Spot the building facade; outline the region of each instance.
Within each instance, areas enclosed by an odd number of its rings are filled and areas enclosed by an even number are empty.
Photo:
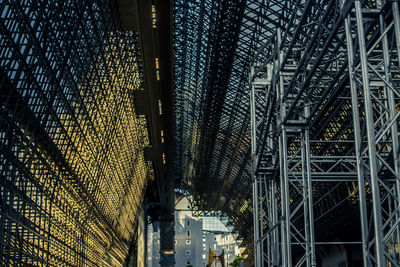
[[[202,257],[207,263],[201,266],[206,266],[208,262],[208,258],[209,248],[218,256],[224,252],[224,258],[225,266],[234,261],[235,257],[240,254],[239,248],[231,233],[227,232],[209,231],[203,231],[203,252]],[[210,267],[217,267],[221,266],[217,260]]]
[[[159,254],[160,246],[160,226],[159,222],[153,222],[152,224],[148,224],[147,227],[147,261],[145,266],[150,267],[156,267],[160,266],[160,252]]]
[[[180,267],[203,267],[207,266],[209,258],[209,248],[218,256],[224,251],[224,255],[225,267],[234,260],[236,256],[240,254],[239,248],[233,236],[218,218],[214,217],[196,217],[192,215],[192,208],[189,201],[184,197],[176,206],[175,217],[175,237],[174,241],[175,247],[175,266]],[[160,244],[159,238],[160,234],[158,221],[148,226],[147,231],[147,267],[160,267],[159,256]],[[211,266],[216,267],[222,266],[220,262],[216,260]]]
[[[203,238],[202,229],[203,225],[202,218],[195,218],[186,212],[178,211],[176,212],[175,229],[175,256],[176,266],[193,266],[191,267],[199,266],[203,266],[202,250]]]

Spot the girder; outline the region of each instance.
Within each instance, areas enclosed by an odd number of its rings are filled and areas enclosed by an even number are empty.
[[[263,27],[263,22],[275,17],[281,16],[283,21],[289,4],[281,1],[270,1],[267,6],[261,1],[247,1],[245,5],[241,2],[243,14],[238,17],[241,26],[234,31],[239,32],[236,45],[224,53],[234,53],[233,60],[230,64],[228,73],[229,82],[219,89],[226,91],[219,101],[220,110],[216,109],[211,109],[201,101],[205,96],[204,90],[212,90],[206,82],[210,62],[201,59],[209,54],[214,43],[207,39],[209,31],[203,33],[202,29],[208,29],[218,19],[211,17],[219,15],[215,11],[218,5],[218,1],[201,1],[197,2],[185,1],[178,1],[175,6],[175,41],[176,57],[175,64],[176,68],[175,77],[176,94],[175,111],[176,120],[175,129],[177,136],[175,142],[177,149],[174,157],[176,169],[176,176],[182,182],[182,186],[192,188],[191,192],[196,194],[197,198],[202,198],[203,208],[219,209],[229,215],[233,221],[241,221],[241,218],[249,218],[251,210],[246,207],[251,203],[250,176],[250,136],[249,125],[250,121],[247,91],[248,71],[248,66],[261,41],[268,37],[272,31],[270,27]],[[203,124],[204,112],[215,112],[213,123],[216,129],[198,127]],[[245,233],[245,242],[249,243],[250,234],[248,227],[243,224],[235,224],[236,230]],[[272,5],[285,6],[283,10],[273,10]],[[187,105],[184,101],[196,101],[196,104]],[[212,138],[205,137],[215,131]],[[224,31],[233,31],[226,27]],[[197,51],[194,55],[189,50]],[[192,17],[188,14],[199,14]],[[186,95],[186,99],[181,98]],[[181,151],[186,148],[186,152]]]
[[[396,251],[398,216],[397,204],[398,190],[397,152],[398,148],[397,128],[398,74],[398,3],[394,1],[306,1],[249,1],[245,3],[228,82],[218,100],[221,108],[213,110],[204,99],[209,86],[207,72],[211,71],[208,50],[214,43],[200,27],[211,27],[217,3],[180,1],[175,7],[176,47],[176,94],[175,113],[177,117],[176,130],[182,134],[174,141],[179,149],[174,157],[177,175],[183,186],[193,193],[201,209],[220,210],[231,218],[237,232],[243,235],[247,247],[255,247],[257,263],[312,266],[317,263],[315,244],[325,244],[336,234],[346,242],[359,245],[363,234],[368,261],[397,264]],[[215,127],[202,129],[204,114],[217,113],[213,115]],[[250,215],[254,215],[255,237],[254,244],[250,242],[252,233],[247,229]],[[359,233],[355,231],[362,222],[375,232],[366,229]],[[361,239],[353,242],[344,235],[353,231],[351,237]],[[367,54],[363,56],[360,48],[362,39]],[[184,31],[191,33],[183,38],[178,35]],[[382,228],[385,235],[379,236],[377,228]],[[184,102],[197,101],[189,108]],[[197,59],[191,54],[190,49],[196,50]],[[367,83],[371,89],[369,93],[364,93]],[[249,99],[251,88],[255,94]],[[371,213],[378,218],[371,221]],[[191,37],[198,42],[187,42]],[[347,219],[337,218],[340,213]],[[380,246],[374,236],[379,237]],[[190,18],[185,12],[193,14]],[[355,213],[362,216],[350,216]]]
[[[315,266],[317,257],[315,246],[322,244],[348,227],[355,230],[361,228],[359,235],[352,235],[362,247],[363,266],[379,266],[398,265],[400,261],[397,250],[399,238],[397,231],[399,226],[397,204],[399,197],[397,188],[399,179],[397,158],[398,142],[398,120],[396,104],[398,100],[398,51],[397,47],[399,32],[394,26],[399,24],[397,2],[389,1],[305,1],[304,10],[300,18],[300,22],[290,38],[285,40],[285,35],[279,28],[260,53],[265,55],[261,60],[255,59],[251,66],[254,70],[250,77],[252,117],[253,198],[255,227],[255,265]],[[342,245],[347,243],[346,237],[342,236]],[[306,36],[297,31],[301,27]],[[266,230],[268,234],[260,241]],[[267,189],[261,190],[260,183]],[[274,172],[277,166],[280,172]]]

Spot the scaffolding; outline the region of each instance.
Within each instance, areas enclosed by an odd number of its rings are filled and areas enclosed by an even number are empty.
[[[0,1],[0,194],[1,199],[0,222],[0,266],[30,265],[63,266],[121,266],[127,257],[137,226],[137,216],[147,182],[154,177],[152,167],[144,158],[144,149],[149,143],[146,117],[135,114],[133,91],[143,89],[143,81],[137,37],[133,32],[119,31],[117,20],[114,15],[115,6],[109,1],[25,1]]]
[[[361,243],[363,266],[398,266],[400,262],[399,247],[400,211],[399,140],[398,136],[400,93],[400,36],[399,3],[395,1],[344,1],[297,1],[284,27],[278,25],[253,60],[249,82],[251,90],[250,104],[251,108],[252,154],[255,266],[316,266],[316,245]],[[360,226],[360,240],[332,242],[326,232],[334,232],[352,225]],[[332,211],[339,208],[340,212],[336,218]]]

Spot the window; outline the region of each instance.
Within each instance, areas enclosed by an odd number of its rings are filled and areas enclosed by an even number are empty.
[[[206,240],[206,236],[203,236],[202,238],[204,243]]]
[[[174,240],[174,244],[177,244],[177,240]]]
[[[225,236],[225,240],[228,241],[229,241],[229,236],[227,236],[229,235]]]
[[[214,249],[216,249],[217,244],[214,244]]]
[[[186,244],[189,244],[187,245],[191,244],[191,240],[186,240]]]
[[[190,220],[187,220],[187,226],[190,226]]]
[[[191,255],[191,250],[186,250],[186,254],[189,255]]]
[[[202,258],[205,259],[206,259],[206,254],[202,254]]]
[[[187,230],[187,237],[190,237],[191,235],[190,230]]]
[[[190,261],[187,261],[187,265],[190,265]]]

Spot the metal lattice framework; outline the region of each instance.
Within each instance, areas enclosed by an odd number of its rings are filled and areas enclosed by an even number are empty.
[[[244,240],[245,244],[251,251],[252,243],[252,233],[251,229],[252,205],[250,150],[250,115],[248,78],[250,71],[249,67],[255,53],[273,33],[276,25],[287,23],[292,5],[284,1],[219,1],[191,1],[183,0],[175,2],[175,107],[175,129],[176,133],[174,163],[175,174],[182,186],[194,194],[197,205],[203,210],[219,210],[229,216],[237,231]],[[231,44],[223,53],[233,55],[233,59],[225,68],[229,81],[218,88],[221,94],[218,99],[218,108],[211,109],[206,103],[206,98],[215,87],[209,84],[208,80],[216,65],[210,60],[221,55],[214,50],[218,45],[217,40],[230,37],[221,35],[225,30],[238,37],[228,39]],[[231,28],[219,22],[224,5],[238,5],[237,16],[231,16],[240,27]],[[214,113],[213,128],[205,126],[205,113]],[[204,136],[213,134],[213,138],[207,138],[207,143]],[[224,29],[218,31],[218,27]]]
[[[254,230],[255,260],[256,266],[315,266],[317,260],[316,245],[331,243],[331,235],[347,228],[357,230],[361,224],[360,239],[364,266],[396,266],[400,264],[399,249],[399,184],[400,180],[398,152],[399,100],[400,43],[399,10],[397,1],[357,1],[297,1],[289,20],[294,23],[282,27],[278,26],[252,63],[251,83],[252,135],[254,216],[255,226]],[[340,244],[351,244],[342,235]]]
[[[194,194],[197,205],[204,210],[221,210],[230,217],[233,223],[242,221],[236,224],[236,229],[247,242],[251,235],[251,201],[250,135],[249,124],[248,76],[247,71],[253,54],[262,39],[267,37],[266,29],[260,27],[262,2],[255,1],[250,4],[243,1],[176,1],[174,9],[175,21],[175,128],[176,133],[174,162],[175,176],[184,187]],[[224,73],[216,75],[216,60],[222,55],[227,60],[223,69]],[[217,85],[209,80],[224,79],[224,83]],[[212,127],[205,122],[212,115]],[[230,46],[221,46],[222,42],[228,42]],[[217,96],[212,95],[215,90],[219,91]],[[216,47],[224,47],[224,50],[217,50]],[[225,22],[229,18],[235,22]],[[227,15],[222,12],[232,12]]]
[[[222,36],[218,30],[219,1],[182,1],[175,4],[175,81],[176,151],[175,156],[176,176],[193,195],[200,209],[219,210],[228,215],[250,250],[255,245],[256,265],[315,265],[317,260],[316,246],[323,244],[363,244],[365,266],[376,264],[399,264],[398,247],[398,134],[399,34],[398,5],[397,1],[304,1],[249,0],[241,4],[240,25],[236,43],[226,54],[233,54],[233,60],[228,73],[230,81],[218,90],[224,90],[219,109],[210,107],[206,100],[213,88],[209,78],[214,66],[215,47]],[[214,127],[207,127],[206,117],[213,112]],[[254,217],[254,234],[250,230],[252,214]],[[253,245],[248,241],[253,234],[255,238]],[[235,32],[226,26],[225,31]],[[339,237],[339,242],[330,242]]]
[[[135,232],[137,215],[144,189],[149,177],[153,177],[152,167],[144,160],[143,151],[149,142],[146,119],[136,115],[133,103],[133,91],[142,88],[142,77],[138,55],[137,38],[133,32],[119,32],[113,13],[115,9],[109,1],[0,1],[0,171],[0,249],[1,253],[0,266],[30,265],[63,266],[119,266],[124,263]]]

